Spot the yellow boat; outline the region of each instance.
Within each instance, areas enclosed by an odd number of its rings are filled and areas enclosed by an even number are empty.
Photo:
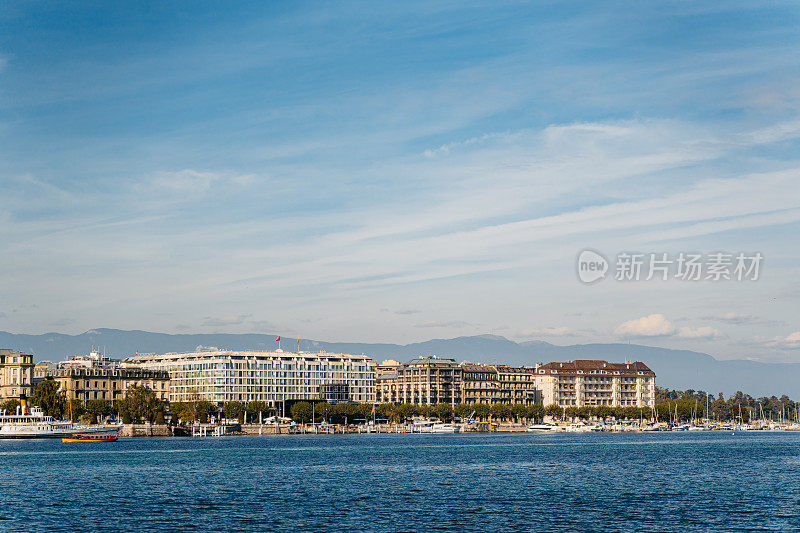
[[[117,441],[117,436],[110,434],[74,434],[69,437],[62,438],[62,442],[68,443],[71,442],[112,442]]]

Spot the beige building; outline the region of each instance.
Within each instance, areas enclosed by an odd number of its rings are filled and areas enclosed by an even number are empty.
[[[169,374],[162,371],[131,367],[124,367],[116,365],[87,367],[82,365],[68,365],[58,368],[50,368],[43,366],[36,366],[34,379],[38,382],[48,379],[52,379],[59,383],[67,398],[83,401],[100,399],[112,402],[117,400],[124,399],[128,387],[135,385],[149,387],[161,401],[170,401],[170,381]]]
[[[540,402],[541,398],[537,388],[537,375],[535,367],[513,367],[506,365],[480,365],[468,363],[461,364],[463,374],[462,383],[463,393],[462,391],[463,402],[469,404],[478,403],[495,404],[499,403],[529,405]]]
[[[362,355],[327,353],[285,352],[279,349],[273,352],[235,351],[217,350],[186,353],[142,354],[126,359],[127,363],[170,373],[170,401],[177,402],[202,399],[217,403],[236,401],[262,401],[272,406],[281,405],[286,401],[330,399],[334,401],[346,401],[341,395],[346,394],[348,402],[366,403],[374,401],[374,388],[375,364],[369,357]]]
[[[603,405],[613,407],[643,407],[655,405],[655,373],[642,362],[626,363],[611,363],[600,360],[576,360],[571,362],[551,362],[537,368],[537,383],[542,395],[542,404],[547,405],[555,404],[564,407],[598,406]]]
[[[462,373],[461,368],[454,359],[442,358],[433,356],[417,358],[405,364],[399,364],[395,366],[395,372],[382,372],[381,377],[375,380],[375,395],[377,403],[395,403],[430,404],[447,403],[454,404],[461,403],[462,399],[461,393]]]
[[[33,395],[34,372],[33,355],[9,349],[0,349],[0,399],[18,398],[22,394],[29,396]]]

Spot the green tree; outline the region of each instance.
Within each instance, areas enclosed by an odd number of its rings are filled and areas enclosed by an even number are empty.
[[[236,419],[241,424],[244,420],[245,406],[242,402],[236,401],[231,401],[225,403],[222,408],[225,418],[232,419]]]
[[[256,401],[252,401],[247,404],[246,409],[247,414],[248,418],[248,422],[253,423],[257,422],[259,419],[259,414],[261,414],[263,419],[263,413],[268,412],[269,406],[266,402]]]
[[[163,409],[162,403],[151,389],[145,386],[136,385],[132,385],[127,388],[125,399],[120,402],[120,407],[124,417],[126,412],[129,419],[134,423],[138,423],[143,420],[151,422],[155,421],[158,411]]]
[[[448,403],[438,403],[433,409],[436,418],[443,421],[448,422],[452,420],[453,414],[453,407]]]
[[[101,399],[86,400],[85,407],[86,413],[88,414],[92,423],[98,423],[103,418],[110,415],[113,411],[111,403],[108,400]]]
[[[475,411],[475,415],[478,419],[483,420],[487,418],[490,414],[490,406],[485,403],[477,403],[473,405],[473,410]]]
[[[466,421],[470,415],[473,411],[473,406],[469,404],[462,403],[456,405],[454,409],[454,415],[459,418],[463,421]]]
[[[510,415],[511,411],[508,405],[500,403],[495,403],[490,408],[490,412],[493,417],[497,419],[503,420],[507,419]]]
[[[293,404],[290,409],[290,414],[292,419],[296,422],[302,422],[300,423],[310,422],[312,417],[312,404],[308,402],[302,401]]]
[[[526,417],[530,420],[538,421],[542,419],[545,414],[545,409],[542,405],[538,404],[534,404],[526,407]]]
[[[0,411],[5,411],[9,414],[16,414],[17,408],[21,405],[17,399],[12,398],[4,401],[0,404]]]
[[[52,379],[48,379],[38,384],[31,399],[32,404],[39,407],[44,411],[45,415],[51,416],[57,419],[62,419],[67,413],[67,404],[66,397],[63,391],[59,390],[60,384]]]
[[[549,404],[545,409],[545,414],[550,417],[559,418],[562,416],[563,411],[562,407],[561,407],[556,404]]]
[[[512,404],[510,407],[511,415],[514,419],[516,423],[523,419],[527,418],[528,409],[526,405],[520,404]]]

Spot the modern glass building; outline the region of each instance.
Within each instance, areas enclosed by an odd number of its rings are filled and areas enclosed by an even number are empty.
[[[203,399],[216,403],[232,401],[262,401],[272,406],[281,405],[286,401],[323,399],[331,385],[346,385],[347,401],[362,403],[374,401],[374,362],[366,355],[337,354],[324,352],[312,353],[291,353],[279,349],[273,352],[229,351],[223,350],[194,352],[190,353],[142,354],[126,359],[126,361],[150,369],[167,371],[170,376],[170,402],[183,402]],[[346,399],[337,397],[340,402]]]

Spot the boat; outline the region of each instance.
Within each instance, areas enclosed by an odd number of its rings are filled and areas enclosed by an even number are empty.
[[[9,414],[4,410],[0,412],[0,439],[62,438],[69,437],[76,433],[93,434],[116,435],[122,426],[113,426],[109,427],[101,426],[93,427],[75,426],[72,422],[60,420],[48,415],[39,407],[28,407],[26,398],[23,394],[20,398],[20,403],[15,414]]]
[[[66,443],[79,442],[115,442],[118,438],[116,434],[106,434],[98,433],[92,434],[80,433],[76,433],[68,437],[63,437],[61,441]]]
[[[413,421],[411,425],[408,428],[409,432],[414,433],[434,433],[438,434],[457,433],[461,431],[461,427],[451,424],[444,423],[435,419],[431,420],[425,419],[418,419]]]
[[[461,428],[455,425],[440,422],[436,422],[431,427],[431,433],[442,434],[455,433],[459,433]]]
[[[527,427],[527,432],[540,433],[548,433],[557,432],[562,430],[562,428],[554,424],[542,423],[544,424],[532,424]]]

